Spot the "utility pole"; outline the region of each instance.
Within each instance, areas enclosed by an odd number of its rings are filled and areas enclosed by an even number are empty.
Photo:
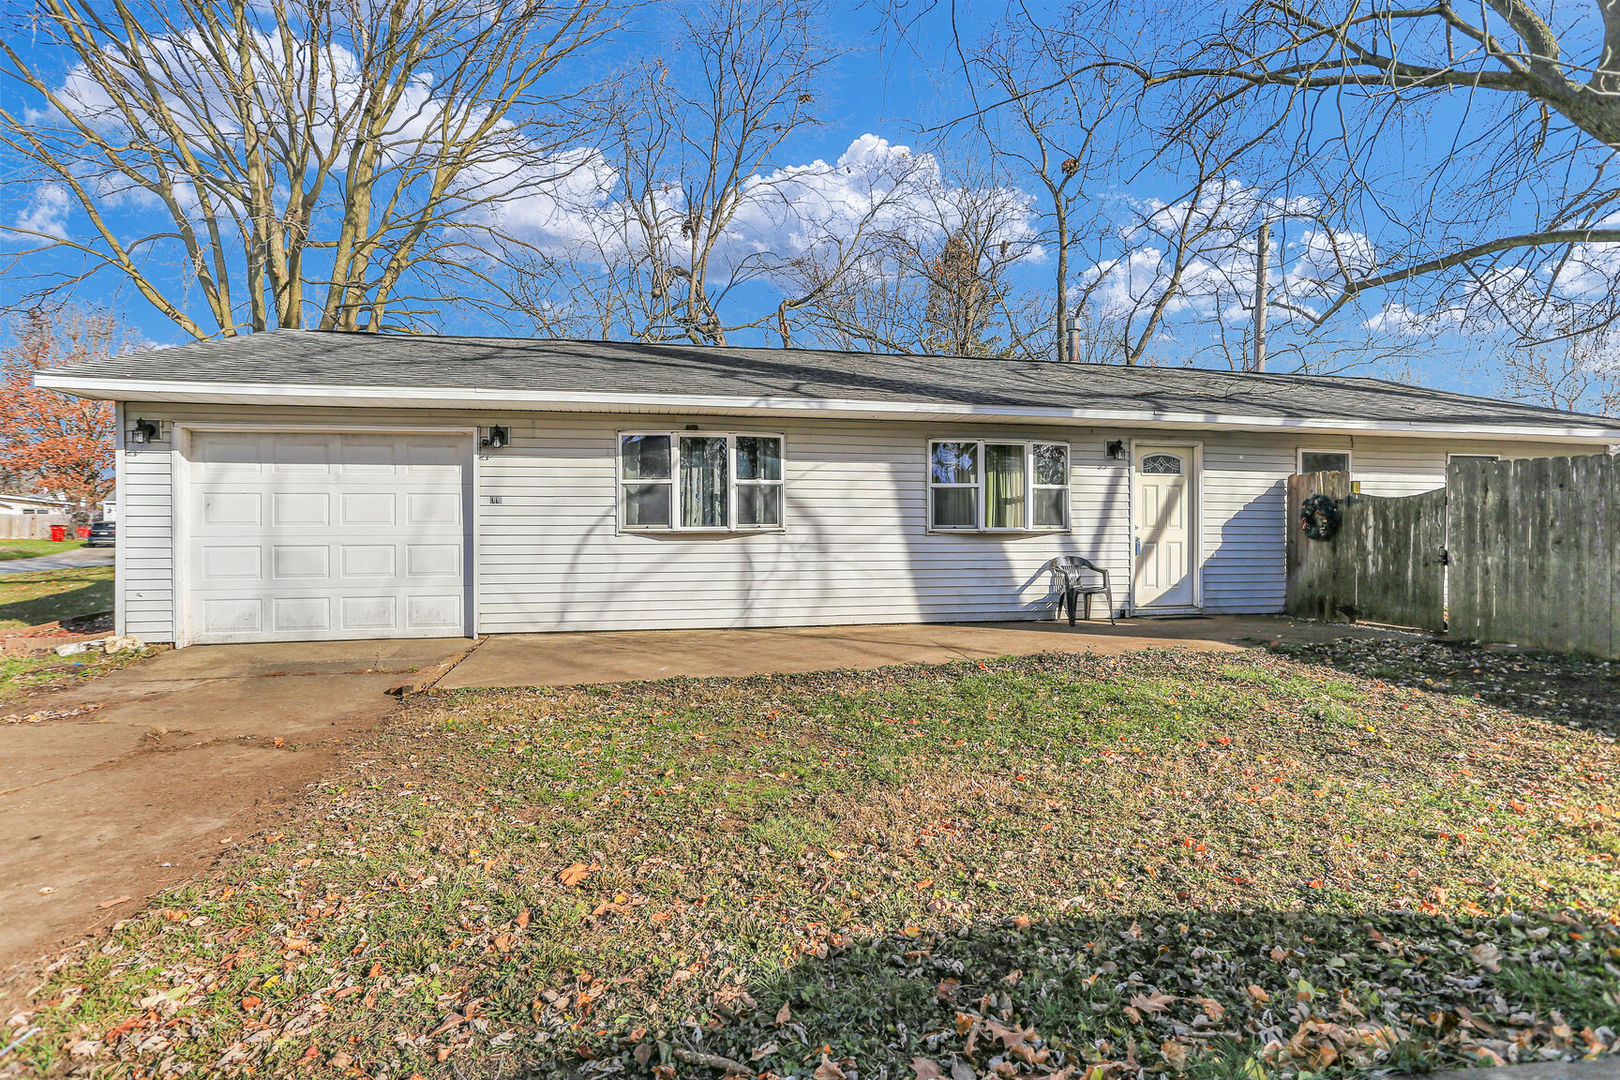
[[[1262,221],[1258,230],[1254,323],[1254,346],[1251,370],[1259,372],[1265,369],[1266,349],[1265,341],[1268,297],[1269,222]]]

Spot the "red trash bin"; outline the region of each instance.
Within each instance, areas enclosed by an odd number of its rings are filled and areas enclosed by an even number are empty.
[[[66,526],[62,525],[53,525],[49,528],[51,533],[50,538],[52,542],[62,542],[66,540]]]
[[[87,539],[90,534],[90,527],[86,525],[81,525],[76,528],[77,539]]]

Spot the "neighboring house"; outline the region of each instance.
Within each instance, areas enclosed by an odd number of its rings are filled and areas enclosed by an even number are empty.
[[[1135,613],[1275,613],[1284,601],[1285,478],[1294,471],[1347,467],[1367,492],[1397,496],[1443,485],[1447,455],[1532,456],[1595,453],[1620,440],[1620,422],[1367,379],[694,346],[280,331],[100,360],[38,376],[41,386],[119,402],[117,630],[176,644],[509,632],[1051,618],[1049,559],[1081,554],[1112,570],[1119,606]]]
[[[21,516],[60,515],[72,510],[72,504],[66,501],[45,496],[8,493],[0,493],[0,515]]]

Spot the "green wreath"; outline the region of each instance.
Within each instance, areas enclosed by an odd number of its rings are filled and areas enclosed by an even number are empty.
[[[1299,517],[1300,528],[1309,540],[1328,540],[1337,533],[1342,521],[1342,513],[1336,500],[1327,495],[1318,493],[1308,497],[1302,502]]]

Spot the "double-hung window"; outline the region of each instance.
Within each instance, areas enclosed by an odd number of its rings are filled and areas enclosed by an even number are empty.
[[[1069,481],[1069,453],[1067,444],[954,440],[930,442],[929,528],[944,531],[1061,531],[1068,528]]]
[[[619,475],[621,529],[628,531],[691,531],[714,532],[771,530],[781,528],[783,520],[782,440],[779,436],[690,432],[627,433],[620,436]]]

